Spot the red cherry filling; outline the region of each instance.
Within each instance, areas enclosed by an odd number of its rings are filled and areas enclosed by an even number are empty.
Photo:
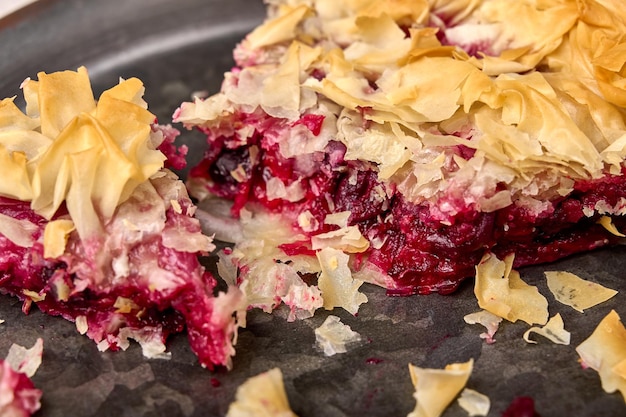
[[[515,267],[547,262],[616,242],[617,238],[596,222],[601,215],[584,216],[583,208],[597,207],[598,202],[614,207],[626,196],[626,181],[624,176],[609,176],[599,180],[579,182],[569,196],[549,202],[552,207],[537,214],[520,205],[514,204],[491,213],[483,213],[467,206],[456,215],[452,224],[445,224],[432,217],[427,206],[412,203],[391,187],[380,182],[375,171],[362,163],[344,160],[345,146],[331,140],[323,157],[318,158],[315,170],[300,172],[294,158],[283,158],[276,143],[271,145],[264,131],[270,124],[266,120],[256,124],[257,130],[244,146],[230,147],[224,145],[233,142],[232,138],[207,136],[210,146],[204,161],[191,172],[191,176],[203,179],[210,193],[235,201],[234,216],[247,202],[259,204],[274,212],[300,213],[307,211],[317,220],[318,228],[299,232],[311,235],[329,230],[323,223],[327,213],[351,211],[349,223],[357,226],[372,244],[363,257],[394,279],[388,289],[390,294],[401,295],[436,292],[452,293],[463,279],[474,275],[474,268],[487,250],[502,256],[515,252]],[[294,202],[279,198],[270,200],[267,196],[267,181],[274,176],[287,185],[298,180],[305,190],[305,197]],[[281,247],[289,255],[313,253],[305,241]],[[244,167],[246,177],[235,180],[231,172],[238,166]],[[614,216],[613,222],[619,227],[625,223],[621,216]],[[251,146],[259,150],[254,161],[250,157]]]
[[[214,315],[212,291],[216,280],[201,267],[196,253],[180,251],[165,245],[160,235],[147,237],[135,245],[115,248],[128,253],[129,275],[122,279],[112,277],[111,265],[99,265],[97,255],[103,248],[97,243],[70,239],[63,260],[45,259],[43,246],[40,239],[31,247],[19,246],[0,233],[0,293],[13,295],[24,301],[23,310],[27,314],[33,301],[42,312],[75,322],[81,316],[87,325],[87,336],[98,342],[107,341],[107,347],[113,350],[119,349],[118,339],[124,329],[131,329],[133,339],[136,335],[164,343],[170,334],[182,332],[187,327],[191,346],[202,364],[209,367],[226,364],[229,356],[224,347],[229,343],[230,335],[217,326],[207,325]],[[18,219],[28,220],[38,228],[33,234],[35,241],[43,234],[47,221],[32,211],[28,203],[0,197],[0,213]],[[140,276],[141,265],[146,262],[155,266],[171,280],[166,291],[153,290]],[[200,233],[199,225],[191,221],[191,217],[170,208],[167,212],[166,230],[187,230],[192,233]],[[91,272],[104,275],[106,282],[91,283],[86,287],[80,282]],[[117,304],[121,299],[130,300],[127,306]],[[182,200],[181,205],[185,211],[187,202]]]

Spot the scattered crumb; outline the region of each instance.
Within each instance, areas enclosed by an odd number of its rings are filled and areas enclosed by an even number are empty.
[[[580,312],[606,301],[616,295],[617,291],[605,287],[599,284],[589,281],[583,279],[574,274],[563,271],[546,271],[545,273],[549,290],[552,292],[557,301],[569,306]]]
[[[247,380],[237,389],[235,401],[229,407],[226,417],[251,417],[256,416],[289,417],[297,417],[291,409],[287,398],[284,386],[282,373],[279,368],[274,368],[268,371],[252,377]]]
[[[465,386],[473,369],[473,359],[471,359],[465,363],[456,363],[447,365],[444,369],[434,369],[420,368],[413,365],[409,364],[409,368],[411,379],[415,388],[414,398],[418,401],[415,408],[407,417],[439,417]]]
[[[39,337],[31,349],[16,344],[12,344],[7,355],[6,360],[16,372],[22,373],[26,375],[30,378],[34,375],[41,364],[43,352],[43,340]]]
[[[570,333],[564,329],[564,324],[560,314],[557,314],[551,318],[545,326],[541,327],[532,327],[524,333],[523,337],[526,342],[536,344],[537,342],[530,339],[530,333],[536,333],[548,339],[556,344],[566,345],[570,345]]]
[[[491,344],[495,343],[495,339],[494,336],[499,327],[502,320],[502,318],[486,310],[482,310],[477,312],[468,314],[469,315],[464,316],[464,321],[469,324],[480,324],[484,326],[487,331],[480,334],[480,338],[485,339],[486,343]]]
[[[546,298],[538,292],[537,287],[528,285],[521,280],[519,272],[512,269],[514,255],[508,256],[502,261],[492,254],[486,254],[476,268],[476,275],[474,291],[480,307],[512,322],[521,320],[529,324],[546,324],[548,319],[548,303]]]
[[[352,314],[358,313],[359,306],[367,301],[367,296],[358,290],[364,282],[353,278],[349,265],[349,255],[340,250],[329,247],[320,250],[316,253],[321,267],[321,273],[318,279],[318,285],[324,300],[324,309],[331,310],[336,307],[341,307]]]
[[[360,341],[361,337],[358,333],[353,331],[348,325],[342,323],[339,317],[331,315],[329,315],[322,325],[315,330],[316,340],[317,346],[323,351],[326,356],[331,356],[339,353],[343,353],[347,352],[347,345]]]
[[[489,397],[474,390],[467,388],[465,388],[458,399],[459,406],[465,410],[469,415],[470,417],[477,416],[487,416],[490,408],[490,401]]]
[[[580,344],[576,349],[580,357],[583,367],[588,367],[597,371],[600,377],[602,388],[608,393],[612,393],[619,390],[626,401],[626,331],[616,311],[612,310],[599,324],[590,337]]]

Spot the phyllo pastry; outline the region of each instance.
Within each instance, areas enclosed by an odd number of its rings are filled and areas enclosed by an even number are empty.
[[[239,282],[254,304],[270,309],[284,301],[297,311],[340,305],[355,307],[364,300],[353,292],[363,280],[381,285],[394,295],[454,291],[463,280],[474,275],[476,266],[487,252],[502,259],[514,253],[514,267],[542,263],[619,242],[625,230],[626,188],[624,161],[626,141],[625,106],[626,10],[618,0],[543,1],[527,0],[386,0],[271,0],[266,21],[248,35],[234,50],[235,67],[225,74],[221,92],[180,105],[174,120],[206,133],[208,145],[203,161],[192,170],[187,184],[191,194],[200,199],[216,196],[231,201],[230,214],[241,222],[224,224],[224,237],[237,242],[229,258],[239,270]]]
[[[195,208],[182,181],[164,166],[167,157],[157,148],[164,145],[171,152],[176,131],[168,126],[159,126],[142,98],[144,87],[138,79],[122,80],[95,100],[86,68],[81,69],[40,75],[37,81],[28,79],[22,85],[26,106],[24,114],[9,97],[0,102],[0,291],[23,299],[23,310],[27,313],[33,304],[47,314],[58,315],[76,323],[77,329],[95,341],[101,350],[126,348],[132,338],[140,343],[146,356],[166,355],[165,341],[168,335],[187,329],[191,346],[204,366],[227,365],[233,352],[232,341],[237,327],[233,312],[241,294],[236,290],[214,297],[215,280],[200,263],[199,257],[215,249],[211,238],[202,234],[199,222],[194,217]]]

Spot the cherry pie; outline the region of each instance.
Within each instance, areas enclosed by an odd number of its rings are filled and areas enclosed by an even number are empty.
[[[223,254],[222,270],[247,294],[250,304],[270,310],[282,302],[292,307],[293,317],[311,314],[316,308],[343,306],[353,313],[366,298],[357,291],[361,281],[378,283],[394,295],[452,293],[463,280],[474,275],[475,267],[488,251],[502,258],[515,253],[514,267],[547,262],[619,242],[625,230],[626,190],[624,159],[626,148],[626,95],[624,74],[626,17],[618,0],[549,1],[517,0],[468,1],[408,0],[271,0],[266,21],[247,36],[234,50],[235,67],[226,73],[220,93],[181,104],[173,119],[207,134],[208,149],[201,163],[192,169],[187,184],[191,195],[201,200],[216,197],[230,201],[230,214],[240,222],[225,221],[216,237],[236,242],[233,250]],[[215,220],[216,202],[200,203],[203,218]]]
[[[199,257],[214,249],[212,239],[202,234],[199,222],[193,217],[195,209],[182,182],[170,171],[164,168],[166,157],[157,147],[161,146],[172,158],[174,164],[180,165],[184,150],[177,151],[171,144],[178,132],[170,127],[157,125],[142,98],[144,87],[138,79],[129,79],[106,91],[95,102],[86,69],[38,75],[38,81],[26,80],[22,86],[27,105],[23,114],[11,98],[0,101],[0,171],[3,179],[0,185],[0,293],[14,295],[22,300],[25,313],[35,304],[44,313],[61,316],[76,323],[77,329],[95,341],[101,350],[126,348],[132,338],[140,343],[146,356],[152,357],[166,355],[165,339],[171,334],[187,330],[191,345],[204,366],[228,365],[233,352],[232,342],[237,326],[234,316],[241,294],[235,289],[214,298],[215,280],[199,262]]]

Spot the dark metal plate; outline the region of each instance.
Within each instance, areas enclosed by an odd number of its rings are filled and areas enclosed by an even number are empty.
[[[603,393],[596,372],[581,369],[575,349],[612,308],[626,318],[624,263],[626,249],[620,247],[578,256],[550,265],[521,269],[523,280],[538,286],[550,303],[550,315],[561,313],[573,340],[570,346],[559,346],[539,338],[538,345],[528,345],[521,339],[527,325],[503,323],[492,346],[479,339],[482,327],[465,325],[463,315],[479,310],[469,280],[455,294],[390,298],[379,288],[368,286],[363,289],[370,301],[362,306],[356,318],[341,310],[321,311],[310,319],[288,324],[282,310],[270,315],[254,310],[249,315],[247,328],[241,330],[233,369],[212,372],[200,367],[183,334],[171,339],[169,346],[173,358],[168,361],[143,359],[139,345],[132,345],[126,352],[99,352],[92,341],[78,334],[73,324],[58,318],[44,316],[36,310],[24,316],[16,299],[0,296],[0,343],[0,358],[5,356],[12,342],[31,347],[38,336],[44,339],[44,361],[33,380],[44,391],[41,417],[64,416],[224,416],[238,386],[249,377],[274,367],[281,367],[291,406],[299,416],[406,416],[415,406],[407,364],[436,368],[474,358],[476,366],[467,386],[487,395],[493,400],[490,416],[498,416],[516,396],[531,396],[541,416],[625,416],[626,408],[621,395]],[[244,34],[264,17],[264,7],[260,0],[107,0],[43,0],[21,12],[0,21],[0,97],[20,95],[18,86],[25,77],[35,77],[37,72],[88,67],[97,93],[117,82],[118,77],[140,77],[146,85],[146,100],[162,122],[168,122],[177,105],[198,90],[218,91],[223,72],[232,65],[231,50]],[[556,303],[546,289],[543,270],[566,270],[623,292],[583,314]],[[314,330],[330,314],[337,315],[363,337],[363,342],[351,347],[347,353],[328,357],[315,348]],[[191,165],[202,154],[203,136],[185,131],[183,140],[191,146]],[[467,416],[454,402],[443,417]],[[207,266],[215,272],[215,258],[208,258]]]

